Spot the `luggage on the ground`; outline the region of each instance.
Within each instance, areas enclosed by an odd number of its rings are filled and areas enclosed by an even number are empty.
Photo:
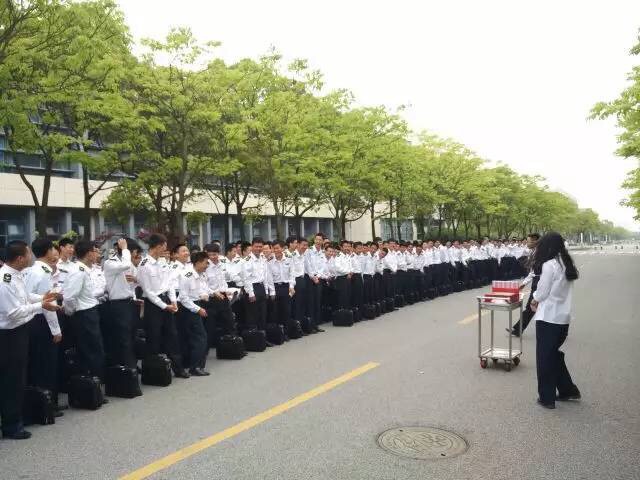
[[[353,326],[354,322],[353,317],[353,312],[348,309],[340,309],[333,312],[333,325],[336,326],[349,327]]]
[[[362,320],[362,314],[361,309],[357,307],[353,307],[352,309],[354,322],[358,322]]]
[[[406,303],[404,295],[400,294],[396,294],[394,298],[394,303],[396,308],[400,308],[405,306],[407,304]]]
[[[130,368],[120,365],[107,367],[105,374],[105,395],[110,396],[124,398],[133,398],[142,395],[139,381],[137,368]]]
[[[77,361],[77,353],[75,348],[69,348],[64,351],[62,355],[62,363],[60,368],[59,385],[59,391],[66,393],[68,393],[69,386],[69,382],[72,376],[87,373],[82,371]]]
[[[246,354],[244,341],[242,337],[235,335],[222,335],[219,340],[216,349],[216,357],[219,359],[223,359],[238,360],[243,358]]]
[[[313,330],[312,325],[312,321],[310,317],[305,316],[300,323],[303,332],[307,334],[311,334]]]
[[[376,310],[373,304],[364,304],[362,308],[362,314],[363,318],[368,320],[373,319],[376,317]]]
[[[266,350],[266,336],[265,331],[254,329],[242,331],[241,335],[244,341],[245,347],[247,351],[256,352],[262,352]]]
[[[281,345],[285,342],[285,338],[284,327],[281,325],[273,323],[268,323],[266,326],[266,333],[267,341],[275,345]]]
[[[435,287],[431,287],[427,289],[426,293],[426,297],[431,300],[436,298],[438,294],[438,292],[436,288]]]
[[[393,297],[387,297],[385,298],[386,312],[392,312],[396,308],[395,301]]]
[[[68,401],[70,406],[76,408],[82,409],[97,410],[104,404],[104,397],[101,388],[100,380],[98,377],[86,375],[75,375],[71,377],[69,384]]]
[[[141,380],[143,384],[148,385],[165,387],[172,383],[171,360],[164,354],[155,354],[153,355],[146,356],[142,362],[142,371]]]
[[[454,290],[456,293],[464,290],[465,286],[464,282],[460,281],[456,281],[454,284]]]
[[[24,391],[23,408],[23,421],[25,425],[30,425],[37,424],[44,425],[55,424],[55,404],[52,392],[49,390],[37,387],[27,386]]]
[[[300,339],[303,335],[303,330],[299,321],[297,320],[290,320],[287,326],[287,336],[291,339]]]

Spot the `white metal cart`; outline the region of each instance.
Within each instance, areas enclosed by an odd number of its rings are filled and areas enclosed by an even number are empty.
[[[500,360],[504,361],[505,369],[509,372],[514,364],[516,367],[520,362],[520,357],[522,354],[522,322],[519,320],[519,349],[513,349],[513,336],[509,333],[508,337],[508,348],[497,347],[494,340],[495,326],[495,311],[508,312],[509,324],[509,332],[513,329],[513,314],[514,310],[518,310],[518,319],[521,320],[522,316],[522,299],[512,303],[507,303],[489,302],[485,297],[477,296],[478,306],[478,353],[481,368],[486,368],[489,360],[493,360],[494,366]],[[490,311],[490,342],[489,346],[483,346],[482,337],[482,315],[484,309]]]

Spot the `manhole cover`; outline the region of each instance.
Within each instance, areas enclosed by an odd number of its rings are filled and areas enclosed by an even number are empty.
[[[466,441],[455,433],[431,427],[400,427],[383,432],[378,438],[378,444],[386,450],[397,455],[409,458],[430,460],[435,459],[451,458],[464,453],[468,447]]]

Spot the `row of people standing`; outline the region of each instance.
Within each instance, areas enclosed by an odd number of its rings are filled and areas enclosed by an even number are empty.
[[[527,250],[521,243],[474,241],[444,245],[437,242],[351,242],[331,243],[319,232],[310,247],[306,239],[293,237],[284,242],[266,242],[257,237],[250,243],[230,245],[223,256],[218,243],[207,245],[204,252],[192,251],[180,244],[168,251],[166,237],[152,234],[145,258],[141,246],[132,239],[120,239],[102,263],[102,252],[94,242],[62,239],[56,247],[48,239],[38,239],[31,245],[36,261],[31,267],[31,252],[24,242],[12,242],[4,271],[0,330],[8,338],[20,337],[4,353],[2,366],[3,380],[0,390],[3,399],[9,398],[8,409],[3,407],[3,435],[12,438],[27,438],[19,416],[21,392],[27,384],[52,391],[58,417],[66,406],[58,405],[58,392],[69,377],[62,372],[66,355],[73,350],[78,371],[104,380],[106,368],[117,365],[136,369],[140,358],[167,355],[175,377],[208,376],[205,366],[210,347],[218,345],[222,338],[247,338],[247,333],[264,335],[266,348],[281,343],[272,326],[278,326],[284,340],[322,332],[321,324],[331,320],[338,325],[349,325],[361,318],[371,318],[404,305],[487,283],[493,280],[519,277],[521,261]],[[134,349],[140,330],[144,332],[144,350],[141,354]],[[4,301],[5,296],[21,306],[17,315]],[[5,372],[22,372],[26,373],[13,378]]]

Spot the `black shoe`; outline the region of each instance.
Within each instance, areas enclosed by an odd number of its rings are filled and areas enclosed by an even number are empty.
[[[193,368],[188,372],[193,376],[201,377],[204,376],[209,376],[210,374],[210,372],[206,371],[202,368]]]
[[[19,440],[23,440],[31,438],[31,433],[25,430],[23,430],[10,434],[3,434],[3,438],[8,439]]]
[[[316,328],[315,333],[321,333],[325,332],[325,330],[321,328],[317,327],[319,328]]]
[[[54,413],[54,417],[56,418],[60,418],[60,417],[64,416],[64,414],[63,412],[59,410],[55,410]]]
[[[69,406],[65,404],[66,405],[56,405],[55,409],[58,411],[63,411],[68,409],[69,407]]]
[[[578,390],[577,392],[572,394],[566,395],[558,395],[556,396],[556,400],[561,401],[573,401],[580,400],[581,398],[581,394]]]
[[[519,337],[520,336],[517,330],[516,329],[512,329],[506,328],[504,329],[513,336],[515,337]]]
[[[303,338],[305,336],[307,336],[311,333],[303,332],[302,333]]]
[[[538,404],[547,409],[555,409],[555,403],[543,403],[539,398],[537,401]]]
[[[103,402],[102,403],[103,405],[109,403],[109,398],[108,400],[105,396],[105,398],[103,398]]]
[[[272,343],[268,341],[266,343],[267,348],[268,347],[273,347],[276,346]]]
[[[185,379],[190,378],[190,374],[184,369],[182,369],[175,372],[174,373],[176,378],[183,378]]]

